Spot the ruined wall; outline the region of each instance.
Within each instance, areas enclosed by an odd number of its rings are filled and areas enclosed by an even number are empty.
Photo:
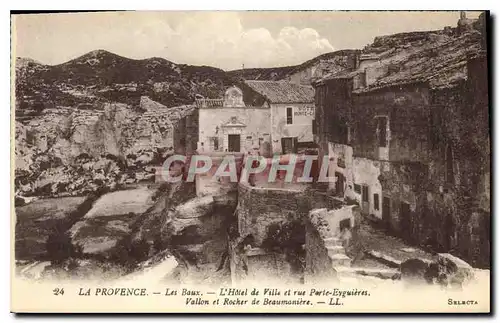
[[[341,52],[337,52],[335,56],[322,58],[305,68],[303,68],[292,73],[288,77],[288,81],[298,84],[305,85],[311,85],[311,78],[321,77],[330,73],[334,74],[346,69],[354,69],[356,63],[357,51],[345,51]]]
[[[305,246],[306,254],[305,283],[320,283],[337,279],[336,267],[350,266],[351,261],[350,257],[346,254],[346,249],[350,249],[354,243],[352,237],[357,229],[359,224],[360,218],[359,208],[356,206],[346,206],[336,210],[316,209],[309,212],[306,218],[306,235]],[[349,222],[348,226],[341,230],[340,225],[343,220]]]
[[[383,89],[366,93],[359,93],[353,96],[352,116],[353,128],[352,144],[355,157],[362,157],[372,159],[388,159],[392,161],[419,161],[424,162],[428,161],[427,149],[428,145],[429,92],[427,85],[423,84],[410,85]],[[378,130],[377,116],[385,116],[389,119],[386,132],[388,152],[379,151]],[[379,158],[386,154],[383,158]]]
[[[352,95],[353,83],[351,79],[346,79],[343,78],[327,80],[322,84],[316,85],[315,97],[316,115],[321,117],[315,119],[318,139],[318,142],[332,142],[342,144],[348,144],[351,140],[348,128],[351,124]]]
[[[292,190],[269,188],[262,188],[252,187],[245,183],[239,183],[238,190],[239,201],[237,209],[239,235],[243,237],[250,235],[254,236],[256,246],[260,246],[262,242],[267,236],[267,230],[270,225],[274,223],[296,220],[306,215],[309,211],[309,200],[307,195],[302,190]]]

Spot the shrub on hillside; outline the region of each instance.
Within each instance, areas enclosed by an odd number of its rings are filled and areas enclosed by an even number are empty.
[[[62,263],[70,258],[75,257],[79,257],[82,252],[81,247],[73,245],[71,237],[69,233],[61,230],[56,230],[51,234],[50,234],[46,242],[46,248],[47,254],[50,260],[53,265],[58,265]]]
[[[282,252],[287,256],[287,261],[291,264],[293,269],[300,272],[304,271],[305,259],[305,252],[302,245],[305,243],[305,226],[300,219],[289,222],[274,223],[268,227],[267,234],[261,246],[266,250],[272,252]]]

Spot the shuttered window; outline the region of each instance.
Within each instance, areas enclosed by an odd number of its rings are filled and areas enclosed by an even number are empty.
[[[293,122],[293,109],[292,107],[288,107],[287,106],[286,111],[287,124],[292,124]]]

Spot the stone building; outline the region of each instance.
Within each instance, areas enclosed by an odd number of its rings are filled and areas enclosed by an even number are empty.
[[[315,136],[321,155],[329,154],[329,174],[337,179],[328,188],[334,195],[358,201],[362,214],[385,223],[387,229],[414,243],[440,251],[455,253],[478,266],[489,266],[490,159],[487,68],[486,57],[482,50],[484,34],[473,29],[460,34],[447,35],[439,31],[425,33],[397,35],[379,41],[379,45],[390,44],[393,49],[365,50],[355,71],[349,70],[325,77],[315,82],[316,98],[316,114],[324,117],[316,119]]]
[[[198,152],[258,152],[264,156],[270,156],[274,153],[296,151],[298,147],[312,142],[312,121],[314,117],[314,107],[313,102],[314,92],[311,86],[303,86],[283,81],[246,81],[245,86],[246,94],[239,88],[234,86],[229,88],[222,99],[197,99],[196,103],[199,110],[199,135]]]

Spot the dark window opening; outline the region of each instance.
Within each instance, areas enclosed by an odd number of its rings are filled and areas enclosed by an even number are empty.
[[[313,134],[317,134],[317,126],[316,121],[314,118],[312,121],[312,132]]]
[[[377,130],[378,134],[378,141],[379,147],[387,147],[387,121],[388,121],[386,117],[379,117],[378,120]]]
[[[218,150],[219,148],[219,142],[218,137],[214,137],[213,140],[214,150]]]
[[[339,223],[340,230],[341,232],[345,229],[350,229],[351,227],[351,223],[350,219],[343,219],[345,220],[341,220]]]
[[[354,191],[359,194],[361,194],[361,186],[358,184],[354,184]]]
[[[348,144],[348,136],[349,130],[347,125],[343,124],[342,123],[339,127],[339,142],[342,144]]]
[[[344,158],[340,157],[337,158],[337,163],[338,167],[342,168],[346,168],[346,164]]]
[[[297,137],[285,137],[281,139],[282,151],[283,154],[294,153],[298,152],[297,151],[297,147],[298,139]]]
[[[229,135],[228,136],[228,148],[229,152],[240,152],[240,135],[237,135],[231,134]]]
[[[287,124],[292,124],[293,122],[293,109],[291,107],[287,107],[286,114],[286,118]]]
[[[329,124],[329,128],[328,130],[330,134],[331,132],[332,140],[334,141],[341,144],[348,144],[349,138],[349,127],[347,123],[344,119],[337,117],[332,117],[333,119]]]
[[[335,191],[337,196],[339,197],[343,197],[344,195],[344,183],[345,179],[344,175],[338,172],[335,172],[336,181],[335,184]]]
[[[386,225],[386,228],[389,229],[391,228],[390,220],[390,216],[391,212],[390,209],[391,201],[389,197],[383,197],[382,206],[382,218]]]
[[[368,186],[363,185],[362,188],[362,200],[363,202],[367,202],[369,201],[369,197]]]
[[[407,241],[411,241],[411,213],[410,206],[408,203],[402,202],[400,205],[400,223],[402,236],[406,238]]]
[[[374,208],[375,210],[379,210],[379,194],[374,194]]]

